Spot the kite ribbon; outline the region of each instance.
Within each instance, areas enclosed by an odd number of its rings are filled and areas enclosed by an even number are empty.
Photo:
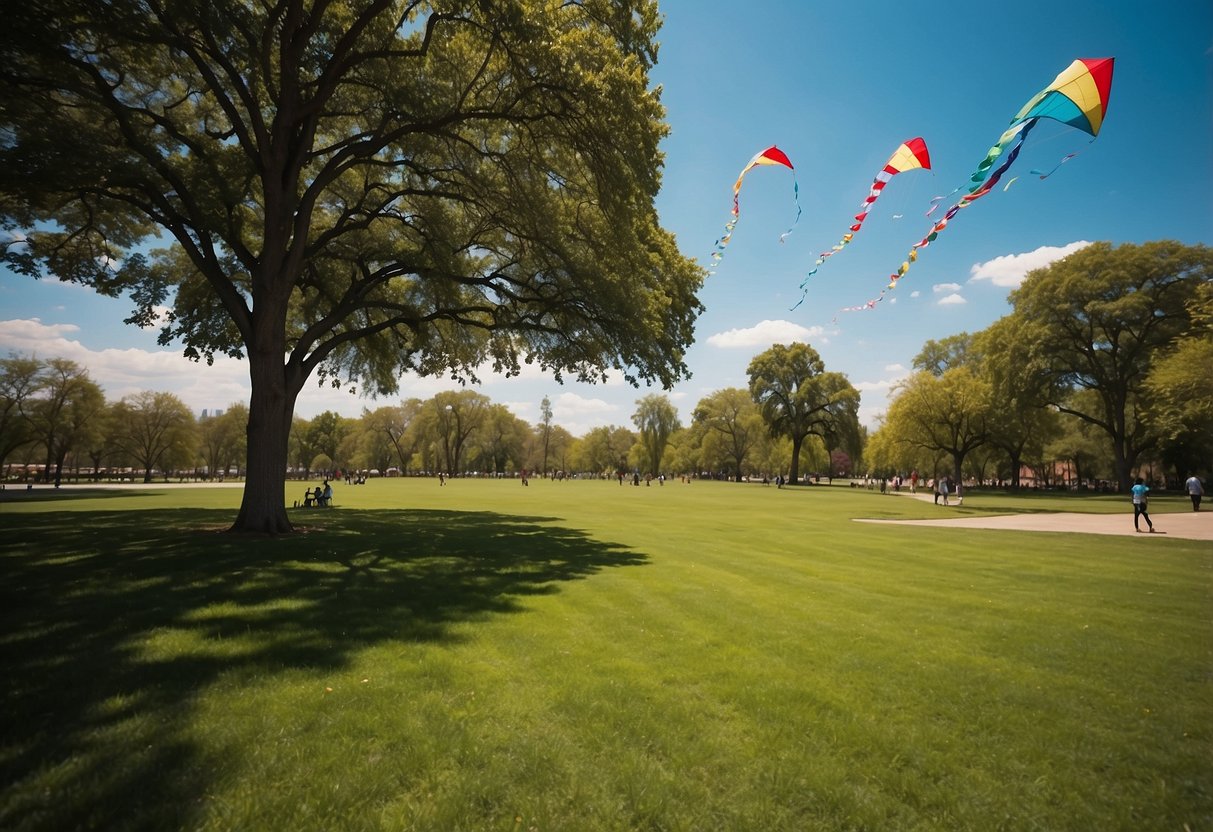
[[[796,207],[796,216],[791,226],[780,237],[780,243],[790,234],[799,222],[802,211],[799,202],[799,190],[794,167],[787,155],[775,145],[755,155],[740,172],[733,187],[733,202],[730,220],[725,224],[725,232],[716,242],[711,258],[713,267],[719,264],[736,227],[740,215],[739,196],[745,175],[755,167],[763,165],[783,165],[793,172],[793,196]]]
[[[928,149],[924,140],[920,136],[901,143],[890,157],[883,168],[873,180],[868,194],[860,204],[859,212],[854,217],[855,221],[837,244],[828,251],[821,253],[815,262],[813,267],[804,277],[799,286],[802,292],[801,298],[789,311],[795,310],[803,303],[807,295],[807,285],[810,278],[818,272],[827,259],[848,245],[862,226],[875,203],[893,176],[906,171],[920,168],[930,170],[931,164]]]

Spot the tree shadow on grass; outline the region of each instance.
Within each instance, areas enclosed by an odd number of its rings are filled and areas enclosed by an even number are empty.
[[[259,677],[302,668],[324,674],[348,665],[356,652],[380,642],[448,642],[458,638],[453,626],[519,610],[525,596],[554,592],[562,582],[586,578],[605,568],[646,563],[641,554],[553,525],[553,518],[441,511],[376,511],[328,513],[304,533],[281,538],[243,537],[218,532],[230,522],[230,511],[174,510],[5,515],[0,541],[4,627],[0,638],[8,684],[3,694],[5,724],[0,752],[0,829],[84,828],[141,829],[180,828],[206,794],[216,762],[188,740],[193,695],[225,674],[240,670]]]

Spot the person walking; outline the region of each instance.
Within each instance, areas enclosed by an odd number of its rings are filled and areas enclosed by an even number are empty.
[[[1185,481],[1185,488],[1192,502],[1193,511],[1199,511],[1203,492],[1203,487],[1199,478],[1194,473]]]
[[[1150,490],[1142,478],[1138,477],[1131,489],[1131,495],[1134,512],[1134,521],[1135,531],[1140,532],[1139,519],[1143,517],[1148,525],[1150,534],[1155,531],[1148,513],[1148,495]]]

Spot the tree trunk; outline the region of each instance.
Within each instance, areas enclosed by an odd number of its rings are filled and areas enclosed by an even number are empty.
[[[288,533],[294,530],[286,511],[285,490],[289,435],[298,385],[288,385],[282,360],[283,350],[249,351],[251,390],[247,431],[247,468],[241,509],[230,531],[270,534]]]
[[[798,484],[798,466],[801,447],[805,436],[795,437],[792,438],[793,445],[791,462],[788,481],[789,485],[794,485]]]
[[[1126,493],[1130,490],[1132,483],[1130,463],[1126,456],[1122,438],[1118,436],[1113,436],[1114,466],[1119,492]]]

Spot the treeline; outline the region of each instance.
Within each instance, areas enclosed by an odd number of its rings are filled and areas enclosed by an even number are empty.
[[[848,475],[863,443],[856,415],[860,396],[841,374],[827,372],[811,346],[775,346],[752,361],[750,389],[730,388],[717,391],[698,402],[690,425],[682,426],[676,409],[665,395],[649,395],[637,400],[631,426],[601,426],[577,437],[555,422],[549,398],[540,403],[541,420],[533,425],[477,391],[442,392],[427,400],[413,399],[365,411],[355,419],[327,411],[309,419],[295,417],[288,439],[289,474],[302,478],[340,470],[376,474],[514,475],[524,470],[539,475],[558,472],[613,476],[621,471],[646,476],[682,474],[734,479],[767,476],[803,469],[823,474]],[[248,406],[235,402],[223,412],[198,418],[175,394],[145,391],[111,403],[83,367],[69,360],[13,356],[0,361],[0,393],[3,397],[0,458],[6,480],[55,482],[120,476],[213,478],[242,475],[246,457]]]
[[[1126,491],[1132,478],[1143,474],[1176,485],[1192,472],[1207,476],[1213,466],[1213,257],[1208,248],[1164,241],[1135,245],[1094,244],[1030,275],[1010,297],[1013,311],[982,331],[929,340],[913,363],[915,372],[901,383],[867,449],[867,459],[877,472],[912,471],[979,482],[997,479],[1019,486],[1021,470],[1033,470],[1036,484],[1071,485],[1106,483]]]
[[[794,484],[801,470],[833,476],[907,474],[1019,485],[1022,470],[1032,470],[1035,484],[1071,485],[1106,480],[1125,490],[1132,476],[1152,470],[1172,481],[1213,470],[1213,255],[1208,248],[1165,241],[1138,245],[1095,244],[1032,274],[1011,295],[1012,312],[981,332],[928,340],[913,363],[915,372],[897,386],[881,424],[870,439],[858,422],[859,394],[842,373],[830,372],[808,344],[776,345],[754,357],[748,368],[749,387],[717,390],[699,401],[685,427],[667,396],[649,395],[637,400],[630,426],[601,426],[577,437],[553,421],[551,402],[543,398],[538,423],[531,424],[476,390],[461,390],[364,411],[357,419],[326,411],[311,419],[295,418],[288,439],[288,469],[295,477],[339,470],[405,474],[626,473],[710,475],[735,479],[783,474]],[[199,419],[172,393],[143,392],[110,403],[85,369],[68,360],[13,356],[0,362],[0,463],[7,478],[97,476],[109,471],[207,476],[241,474],[247,458],[247,406],[235,403],[221,414]]]

